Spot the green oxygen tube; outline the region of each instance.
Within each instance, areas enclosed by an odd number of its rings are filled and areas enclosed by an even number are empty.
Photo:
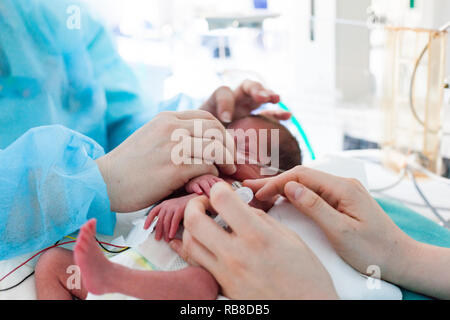
[[[292,116],[291,120],[298,130],[310,154],[312,160],[316,160],[316,156],[307,136],[300,123],[295,116],[287,106],[287,105],[282,102],[279,102],[279,106],[284,110],[290,112],[291,112]]]

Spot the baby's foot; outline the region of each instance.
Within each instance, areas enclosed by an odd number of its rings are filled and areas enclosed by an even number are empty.
[[[88,292],[98,295],[108,293],[108,283],[112,281],[109,276],[113,265],[102,253],[95,238],[96,230],[96,220],[92,219],[85,224],[81,229],[78,237],[74,251],[74,255],[75,263],[80,267],[82,279],[82,282]]]

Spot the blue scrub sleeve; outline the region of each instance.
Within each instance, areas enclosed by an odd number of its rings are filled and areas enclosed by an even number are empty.
[[[29,13],[32,4],[33,15],[30,12],[29,31],[44,50],[48,53],[63,57],[65,72],[69,82],[69,91],[64,106],[71,110],[76,110],[66,120],[67,126],[85,134],[94,139],[108,152],[115,148],[142,126],[151,120],[158,110],[156,104],[143,97],[142,90],[137,77],[131,68],[120,55],[113,36],[100,20],[90,14],[89,5],[76,0],[61,0],[55,1],[33,0],[14,0],[19,1],[21,9]],[[71,5],[79,8],[80,27],[71,29],[66,27],[69,16],[67,10]],[[59,99],[60,92],[55,91],[56,99]]]
[[[119,54],[111,35],[102,25],[93,19],[90,19],[84,22],[88,27],[90,39],[86,40],[89,55],[92,62],[96,84],[104,88],[107,107],[106,112],[107,136],[108,140],[106,150],[108,152],[116,147],[120,144],[137,130],[151,120],[157,114],[157,105],[151,101],[147,101],[145,106],[142,96],[142,91],[137,78],[132,69],[125,62]]]
[[[87,137],[61,126],[49,126],[31,129],[7,148],[0,151],[0,260],[10,259],[16,256],[48,247],[65,236],[77,231],[85,222],[92,218],[97,218],[99,233],[113,235],[116,219],[115,213],[110,213],[110,204],[107,194],[107,189],[100,172],[94,160],[104,155],[103,149],[95,142]]]

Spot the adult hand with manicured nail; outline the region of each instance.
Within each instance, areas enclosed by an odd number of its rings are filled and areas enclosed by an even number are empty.
[[[448,270],[450,263],[450,249],[432,246],[417,242],[400,230],[371,196],[359,181],[335,176],[308,168],[299,166],[276,177],[264,179],[244,181],[244,185],[256,192],[255,197],[262,201],[267,200],[279,195],[285,196],[299,211],[314,220],[325,233],[339,255],[348,263],[363,274],[369,273],[369,266],[376,266],[380,268],[382,279],[398,284],[405,288],[435,297],[449,299],[450,295],[450,276]]]
[[[173,240],[170,246],[186,260],[192,264],[199,264],[208,270],[216,279],[221,286],[223,294],[232,299],[334,299],[338,298],[331,279],[327,271],[318,259],[304,243],[299,236],[262,211],[249,206],[242,201],[229,185],[223,182],[218,182],[211,188],[210,199],[206,197],[197,197],[189,202],[185,211],[183,240]],[[225,231],[207,215],[206,211],[218,213],[231,229],[231,232]]]
[[[275,93],[271,90],[264,88],[262,84],[249,80],[245,80],[238,88],[234,90],[224,86],[217,89],[212,95],[204,104],[201,109],[211,113],[224,123],[229,123],[234,120],[247,116],[254,110],[258,108],[263,104],[268,103],[272,103],[274,104],[280,102],[280,96]],[[271,112],[270,115],[280,120],[288,120],[290,116],[289,112],[279,111]]]

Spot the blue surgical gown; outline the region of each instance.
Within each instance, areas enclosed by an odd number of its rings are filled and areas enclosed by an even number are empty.
[[[88,218],[97,218],[99,232],[112,235],[115,224],[115,214],[111,212],[105,184],[94,160],[114,148],[154,116],[154,108],[142,105],[137,81],[132,72],[119,56],[108,33],[102,25],[91,17],[85,7],[78,5],[81,20],[79,26],[69,25],[73,12],[67,9],[76,2],[60,0],[0,0],[0,260],[42,248],[77,230]]]

